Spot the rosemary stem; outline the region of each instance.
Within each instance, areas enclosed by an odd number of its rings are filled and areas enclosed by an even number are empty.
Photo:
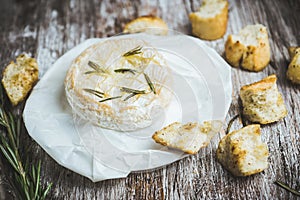
[[[284,183],[280,181],[276,180],[275,182],[274,180],[274,183],[290,192],[298,196],[300,196],[300,192],[296,191],[296,190],[290,187]]]
[[[227,135],[230,131],[231,127],[233,123],[240,115],[238,114],[234,116],[229,122],[227,127],[225,135],[226,134]]]

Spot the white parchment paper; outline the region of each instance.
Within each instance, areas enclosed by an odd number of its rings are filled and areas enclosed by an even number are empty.
[[[130,172],[134,171],[151,169],[166,165],[187,156],[181,152],[156,144],[151,137],[154,132],[175,121],[186,122],[191,122],[215,119],[223,120],[230,106],[232,89],[231,82],[230,66],[212,49],[199,40],[188,36],[153,36],[141,34],[114,37],[109,39],[117,39],[121,37],[129,37],[143,39],[154,47],[165,57],[172,72],[174,83],[171,89],[173,95],[170,105],[157,116],[157,120],[150,127],[127,133],[109,130],[94,126],[74,114],[67,102],[64,90],[64,79],[71,62],[84,50],[91,45],[106,39],[89,39],[69,51],[56,61],[34,88],[26,103],[23,115],[26,127],[31,137],[52,157],[60,164],[90,179],[95,182],[107,179],[126,177]]]

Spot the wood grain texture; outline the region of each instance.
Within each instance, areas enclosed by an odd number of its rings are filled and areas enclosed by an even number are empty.
[[[287,80],[285,75],[289,60],[287,48],[291,46],[300,45],[300,24],[299,20],[300,6],[300,0],[243,0],[229,0],[230,7],[227,31],[223,38],[215,41],[205,41],[207,45],[213,48],[222,56],[224,49],[224,42],[229,34],[236,33],[247,24],[261,23],[268,27],[272,55],[270,64],[264,71],[257,73],[248,72],[240,69],[232,69],[233,91],[233,101],[226,121],[239,112],[239,103],[238,94],[241,86],[258,80],[270,74],[276,74],[278,78],[278,86],[284,97],[289,113],[287,117],[279,122],[261,127],[263,140],[267,142],[270,151],[269,168],[260,174],[245,178],[236,178],[223,169],[216,160],[215,155],[218,143],[224,132],[214,138],[211,144],[197,154],[156,170],[132,173],[126,178],[93,183],[87,179],[62,167],[51,158],[25,133],[22,137],[24,146],[33,145],[32,160],[42,159],[42,176],[43,184],[50,182],[54,183],[48,199],[297,199],[293,195],[273,184],[274,180],[279,179],[300,191],[300,95],[300,86],[293,85]],[[198,9],[202,1],[190,0],[173,0],[126,1],[118,0],[111,1],[87,0],[33,0],[29,1],[13,0],[0,0],[0,64],[2,68],[11,60],[23,52],[31,54],[38,59],[41,77],[61,55],[87,38],[112,36],[120,33],[127,22],[139,16],[146,15],[155,15],[163,18],[171,29],[187,34],[192,33],[188,18],[189,13]],[[2,199],[12,198],[5,184],[1,184],[0,193]],[[241,128],[241,124],[237,120],[233,125],[233,129]],[[1,192],[5,187],[7,192]],[[20,111],[23,105],[19,105]],[[0,182],[4,178],[3,173]]]

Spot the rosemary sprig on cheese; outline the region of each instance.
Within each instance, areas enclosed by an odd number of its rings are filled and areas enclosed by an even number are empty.
[[[103,102],[115,99],[121,98],[123,96],[117,96],[113,97],[110,97],[99,101],[100,103]]]
[[[107,71],[102,68],[104,67],[102,67],[98,64],[92,61],[88,61],[88,65],[93,69],[95,70],[93,71],[88,71],[84,73],[87,74],[94,74],[92,73],[98,74],[107,73]]]
[[[123,101],[126,101],[131,98],[137,95],[137,93],[132,93],[126,97]]]
[[[125,87],[121,87],[120,91],[121,90],[123,92],[129,93],[142,94],[146,94],[146,91],[144,90],[138,90]]]
[[[134,76],[136,72],[136,70],[128,68],[118,68],[120,69],[115,69],[114,72],[119,73],[124,73],[129,72],[133,74]]]
[[[156,93],[156,91],[154,86],[149,77],[146,73],[143,73],[148,85],[149,85],[149,86],[151,90],[151,92],[152,90],[155,95]]]
[[[90,93],[100,98],[103,98],[104,94],[104,92],[99,92],[101,91],[86,88],[82,89],[86,92]]]
[[[105,95],[105,93],[97,90],[86,88],[82,89],[86,92],[87,92],[96,96],[102,100],[98,101],[99,102],[101,103],[107,101],[123,97],[121,96],[119,96],[111,97],[103,99]]]
[[[131,98],[139,94],[146,94],[146,91],[144,90],[138,90],[125,87],[122,87],[120,90],[123,92],[129,93],[131,94],[127,96],[123,101],[126,101]]]
[[[138,54],[142,53],[141,49],[142,51],[142,46],[138,46],[136,47],[131,50],[127,52],[122,55],[124,57],[126,57]]]

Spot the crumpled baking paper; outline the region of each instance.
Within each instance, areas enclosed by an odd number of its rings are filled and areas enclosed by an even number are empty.
[[[101,39],[97,38],[89,39],[69,51],[56,61],[34,88],[26,103],[23,115],[25,124],[29,134],[47,153],[61,165],[90,179],[95,182],[108,179],[125,177],[131,172],[135,171],[152,169],[166,165],[187,156],[180,151],[168,148],[154,142],[151,137],[154,132],[171,123],[177,121],[185,123],[190,122],[202,122],[206,120],[224,120],[230,106],[232,89],[230,67],[215,51],[204,44],[201,40],[182,35],[164,36],[153,36],[145,34],[135,34]],[[64,79],[71,62],[83,51],[92,44],[109,39],[118,39],[120,38],[136,38],[143,39],[163,55],[172,71],[173,81],[172,94],[172,100],[169,106],[160,113],[154,123],[149,127],[139,130],[125,133],[94,126],[73,113],[66,99],[64,88]]]

